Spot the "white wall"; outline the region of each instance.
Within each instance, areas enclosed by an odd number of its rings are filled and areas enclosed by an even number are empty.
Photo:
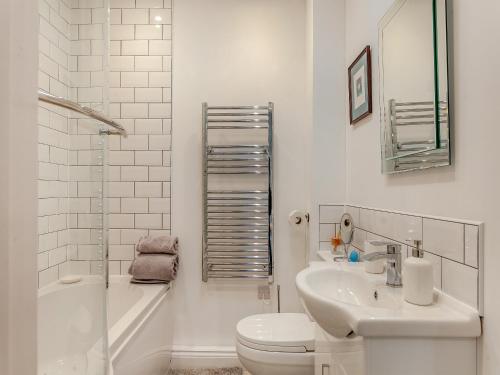
[[[172,232],[180,237],[181,249],[181,264],[179,278],[176,282],[176,323],[175,344],[195,346],[212,345],[234,345],[235,324],[244,316],[274,309],[257,300],[257,284],[247,281],[232,283],[227,281],[203,283],[201,277],[201,103],[205,101],[215,105],[239,105],[275,103],[275,198],[275,266],[276,280],[271,290],[274,297],[277,283],[281,285],[283,311],[300,311],[294,283],[295,274],[304,266],[304,248],[303,237],[299,232],[293,239],[287,221],[288,214],[292,209],[305,207],[308,203],[306,173],[307,126],[306,77],[306,2],[302,0],[263,0],[249,1],[217,0],[208,2],[203,0],[181,0],[174,3],[173,100],[173,169]]]
[[[500,12],[500,3],[495,0],[485,0],[480,3],[463,0],[450,1],[454,9],[453,20],[454,26],[453,39],[454,51],[450,57],[454,65],[455,98],[453,127],[454,133],[454,158],[452,167],[393,176],[381,175],[380,148],[380,129],[378,99],[378,58],[377,23],[391,4],[392,0],[377,1],[355,0],[346,2],[346,68],[366,44],[371,44],[373,53],[374,115],[354,127],[347,126],[347,201],[353,204],[434,215],[479,220],[485,222],[485,312],[482,363],[485,375],[496,374],[500,365],[500,347],[497,340],[500,335],[500,302],[498,295],[500,256],[497,248],[500,241],[500,224],[498,188],[500,183],[498,141],[500,134],[497,111],[500,95],[498,90],[500,78],[493,68],[500,58],[500,52],[494,47],[500,34],[500,26],[497,17]]]
[[[0,191],[0,284],[0,355],[0,373],[7,375],[25,374],[32,375],[36,374],[36,267],[37,227],[36,223],[37,133],[36,121],[37,107],[36,92],[37,70],[37,27],[38,15],[36,5],[30,0],[11,0],[3,2],[0,14],[0,48],[2,55],[0,62],[0,81],[2,85],[0,92]]]
[[[313,84],[313,112],[311,159],[311,202],[312,212],[310,246],[312,258],[318,249],[319,223],[319,203],[343,203],[345,199],[345,186],[344,182],[345,170],[345,96],[346,74],[344,67],[345,46],[344,21],[345,9],[344,0],[313,0],[313,70],[312,74]]]

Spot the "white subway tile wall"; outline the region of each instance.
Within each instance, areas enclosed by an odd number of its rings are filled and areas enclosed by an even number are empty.
[[[108,201],[110,234],[111,273],[126,273],[134,254],[134,244],[141,235],[169,233],[170,227],[171,73],[171,1],[111,0],[109,58],[106,46],[106,11],[103,1],[40,0],[39,87],[48,92],[110,114],[125,126],[130,136],[124,139],[109,137]],[[103,168],[104,150],[103,138],[99,134],[99,125],[94,121],[55,107],[41,104],[39,114],[39,252],[38,257],[39,287],[46,285],[69,273],[102,273]]]
[[[443,291],[472,306],[478,306],[479,302],[479,291],[478,282],[479,272],[477,268],[470,267],[442,257],[442,287]]]
[[[103,245],[104,241],[103,224],[103,203],[104,185],[103,187],[105,150],[104,137],[98,132],[106,127],[96,121],[71,112],[69,121],[70,137],[69,162],[69,203],[70,209],[69,226],[70,230],[69,243],[69,263],[67,272],[82,274],[102,274],[104,265]],[[80,104],[107,113],[107,81],[109,76],[107,70],[108,55],[106,37],[106,10],[104,1],[82,0],[77,2],[72,2],[71,17],[71,48],[73,52],[70,57],[74,62],[70,67],[70,99]]]
[[[41,287],[57,280],[60,274],[64,274],[68,261],[68,249],[69,233],[67,216],[69,208],[68,201],[68,172],[69,144],[68,111],[44,104],[40,104],[38,114],[39,146],[39,172],[38,195],[39,214],[38,282]],[[51,1],[39,0],[40,27],[39,36],[39,88],[54,95],[68,98],[69,92],[70,80],[68,71],[70,63],[71,48],[70,37],[70,26],[71,20],[70,1],[58,0]]]
[[[446,258],[462,263],[465,261],[464,234],[465,227],[464,224],[439,220],[425,219],[423,222],[423,230],[425,234],[423,246],[426,250]]]
[[[415,240],[420,240],[425,251],[424,257],[428,258],[434,265],[434,275],[435,287],[476,308],[482,313],[483,309],[481,276],[483,272],[483,253],[481,240],[483,228],[482,223],[461,220],[436,218],[408,213],[393,212],[385,210],[371,209],[349,205],[319,205],[319,250],[332,250],[330,238],[337,232],[342,212],[349,212],[353,217],[355,225],[355,231],[352,245],[363,252],[365,240],[388,240],[398,242],[403,245],[403,257],[411,256],[411,250]]]
[[[111,0],[110,53],[110,112],[115,119],[125,125],[130,135],[126,138],[110,139],[109,148],[110,179],[109,192],[110,261],[109,268],[111,274],[127,273],[130,262],[135,256],[134,246],[140,237],[147,234],[170,234],[170,195],[171,107],[171,0]]]
[[[340,220],[345,210],[344,205],[319,205],[319,251],[332,251],[332,245],[331,240],[340,229]]]

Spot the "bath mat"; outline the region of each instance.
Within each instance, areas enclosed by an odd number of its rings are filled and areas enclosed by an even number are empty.
[[[174,369],[169,371],[167,375],[250,375],[249,373],[240,368],[234,367],[236,368],[204,369],[180,369],[176,370]]]

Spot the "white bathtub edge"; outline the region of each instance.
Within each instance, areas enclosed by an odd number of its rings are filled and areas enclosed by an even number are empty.
[[[126,345],[135,332],[146,322],[151,314],[152,314],[165,298],[171,287],[170,284],[165,284],[161,285],[157,285],[147,285],[144,287],[145,293],[143,297],[121,318],[108,330],[108,343],[111,361],[112,360],[117,357],[120,352]]]
[[[149,318],[156,310],[166,297],[166,294],[161,294],[159,298],[154,301],[154,306],[147,306],[147,313],[142,316],[137,317],[139,321],[132,325],[128,326],[126,331],[122,331],[126,334],[122,335],[125,336],[122,340],[115,340],[112,348],[110,344],[110,356],[112,361],[117,358],[120,354],[123,348],[127,346],[130,340],[134,338],[135,334],[149,319]]]

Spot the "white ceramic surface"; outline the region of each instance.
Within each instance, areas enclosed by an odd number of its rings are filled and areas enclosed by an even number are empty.
[[[109,330],[108,339],[109,353],[114,371],[113,375],[135,375],[139,373],[151,375],[161,375],[167,372],[170,365],[173,330],[172,326],[173,306],[171,299],[170,285],[160,284],[130,284],[130,276],[111,276],[108,296],[109,304],[108,316]]]
[[[311,352],[303,353],[286,353],[252,349],[237,341],[236,346],[239,358],[244,367],[254,375],[314,375],[314,358],[315,354]]]
[[[299,294],[308,310],[317,323],[327,332],[337,337],[344,337],[353,332],[358,335],[366,337],[477,337],[481,334],[479,315],[476,310],[439,291],[435,290],[434,304],[430,306],[415,306],[404,301],[401,288],[392,288],[385,285],[385,275],[366,274],[361,263],[311,263],[310,267],[300,272],[296,278],[296,284]]]
[[[236,328],[237,340],[236,347],[239,359],[246,369],[255,375],[305,375],[314,373],[315,326],[305,314],[295,313],[284,313],[282,314],[260,314],[247,317],[239,321]]]
[[[243,340],[247,343],[262,346],[282,347],[284,351],[296,352],[296,350],[287,350],[287,348],[300,348],[302,352],[314,350],[315,330],[314,325],[305,314],[295,313],[284,313],[280,314],[262,314],[250,316],[239,321],[236,328],[239,341]]]
[[[105,360],[103,344],[103,335],[105,331],[105,312],[103,306],[105,295],[105,288],[101,278],[97,276],[86,276],[81,282],[73,284],[61,284],[56,282],[39,289],[38,300],[38,375],[54,375],[70,373],[76,375],[86,375],[91,373],[97,375],[104,375]]]
[[[101,278],[97,276],[84,276],[81,282],[70,284],[53,283],[39,290],[38,307],[39,366],[38,373],[45,375],[71,374],[80,375],[95,375],[104,374],[104,347],[103,334],[106,328],[106,318],[102,302],[105,298],[105,289]],[[131,375],[140,367],[146,374],[159,375],[168,370],[171,355],[170,350],[172,334],[171,323],[171,312],[172,304],[168,299],[171,293],[167,293],[169,285],[134,285],[129,283],[130,276],[111,276],[108,296],[110,309],[108,313],[108,335],[109,353],[115,369],[114,375]],[[100,315],[102,319],[94,319]]]

